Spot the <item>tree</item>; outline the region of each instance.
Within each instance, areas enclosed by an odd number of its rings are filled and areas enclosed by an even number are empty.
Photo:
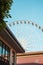
[[[9,11],[11,8],[11,6],[13,2],[12,0],[0,0],[0,30],[6,27],[6,24],[4,20],[5,16],[6,18],[10,17],[11,19],[11,14],[10,16]]]

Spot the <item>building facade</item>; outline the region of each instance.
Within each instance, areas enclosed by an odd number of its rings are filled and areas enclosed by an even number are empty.
[[[27,53],[17,54],[17,65],[43,65],[43,52],[30,52],[32,53],[29,52]]]
[[[16,65],[16,53],[21,53],[26,52],[24,50],[21,46],[18,41],[12,33],[8,27],[6,27],[6,29],[1,30],[0,33],[0,65]]]

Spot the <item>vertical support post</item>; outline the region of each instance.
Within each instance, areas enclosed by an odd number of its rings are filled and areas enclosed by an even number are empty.
[[[16,60],[17,62],[16,57],[16,52],[15,54],[15,61],[14,65],[16,65]]]
[[[17,52],[13,51],[13,65],[16,65],[16,53]]]
[[[12,65],[13,58],[12,55],[12,49],[10,49],[10,65]]]
[[[10,49],[10,65],[16,65],[16,52],[14,52],[14,54],[12,49]]]

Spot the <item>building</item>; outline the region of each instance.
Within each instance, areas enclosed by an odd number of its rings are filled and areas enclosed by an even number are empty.
[[[25,53],[17,54],[17,65],[43,65],[43,52],[27,52],[29,53]]]
[[[6,28],[0,31],[0,65],[16,65],[16,53],[21,53],[26,52],[24,50],[18,41],[12,33],[8,27],[6,27]]]

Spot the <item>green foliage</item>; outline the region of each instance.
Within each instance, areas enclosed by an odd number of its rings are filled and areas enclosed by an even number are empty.
[[[0,21],[0,31],[7,26],[6,25],[6,24],[3,20],[2,24]]]
[[[4,27],[6,27],[4,26],[6,25],[4,20],[5,16],[6,18],[10,17],[11,19],[11,15],[9,13],[10,8],[11,10],[11,6],[13,1],[11,0],[0,0],[0,29]]]

